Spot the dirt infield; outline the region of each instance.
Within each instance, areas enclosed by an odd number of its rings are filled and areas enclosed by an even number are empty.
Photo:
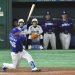
[[[40,72],[31,72],[31,69],[29,68],[18,68],[14,70],[13,69],[9,70],[5,71],[7,72],[2,72],[2,70],[0,70],[0,75],[75,75],[75,68],[43,68],[43,67],[39,69],[43,70]]]

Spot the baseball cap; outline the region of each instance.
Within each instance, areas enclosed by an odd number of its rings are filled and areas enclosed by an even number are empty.
[[[50,15],[51,14],[48,10],[45,14],[46,15]]]
[[[66,11],[64,11],[63,10],[62,15],[68,14]]]

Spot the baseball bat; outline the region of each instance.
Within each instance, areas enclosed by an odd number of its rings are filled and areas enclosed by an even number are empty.
[[[28,17],[26,22],[28,22],[30,18],[35,7],[35,4],[32,4]]]

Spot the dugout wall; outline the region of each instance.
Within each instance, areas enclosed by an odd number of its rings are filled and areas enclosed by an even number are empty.
[[[3,12],[3,16],[0,15],[0,39],[4,40],[5,41],[0,41],[0,49],[3,48],[8,48],[9,46],[8,38],[9,30],[10,30],[12,21],[11,22],[12,18],[12,0],[0,0],[0,9],[1,7],[0,13],[2,11]]]

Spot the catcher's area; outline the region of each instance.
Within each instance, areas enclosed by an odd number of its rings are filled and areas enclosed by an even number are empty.
[[[13,69],[11,70],[7,70],[6,72],[2,72],[1,70],[0,75],[75,75],[75,68],[49,68],[45,67],[43,68],[42,66],[41,70],[43,71],[39,72],[31,72],[31,69],[29,68],[18,68],[14,70]]]

